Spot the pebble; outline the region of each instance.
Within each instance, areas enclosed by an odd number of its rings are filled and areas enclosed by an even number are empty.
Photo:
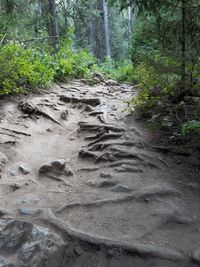
[[[127,186],[123,185],[119,184],[120,185],[117,185],[110,190],[113,192],[129,192],[132,190]]]
[[[25,208],[21,208],[20,210],[19,208],[19,213],[22,215],[36,215],[42,212],[42,210],[41,209],[37,209]]]
[[[26,175],[27,174],[31,172],[30,168],[26,165],[24,164],[23,164],[19,166],[19,170],[24,174]]]

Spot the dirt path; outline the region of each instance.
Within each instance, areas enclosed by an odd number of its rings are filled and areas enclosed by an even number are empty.
[[[90,87],[79,81],[72,81],[67,84],[55,86],[50,92],[40,95],[34,95],[3,102],[1,109],[0,138],[0,159],[1,163],[0,196],[1,200],[0,221],[0,266],[46,266],[50,267],[75,266],[99,267],[160,266],[200,266],[200,201],[199,160],[188,151],[169,147],[167,149],[160,145],[152,142],[150,134],[131,117],[127,117],[125,99],[135,95],[134,89],[127,85],[116,86],[98,85]],[[34,227],[41,227],[37,238],[33,237]],[[51,240],[52,244],[46,244],[47,240]],[[43,233],[48,230],[49,236]]]

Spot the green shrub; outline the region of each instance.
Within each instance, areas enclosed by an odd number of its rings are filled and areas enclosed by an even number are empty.
[[[133,72],[133,65],[129,60],[125,60],[120,62],[116,62],[115,60],[108,58],[106,58],[104,62],[100,64],[97,68],[97,70],[107,76],[107,78],[116,80],[119,82],[132,82],[134,81]]]
[[[192,120],[187,122],[186,121],[183,125],[182,123],[182,127],[181,131],[183,135],[187,135],[196,134],[200,135],[200,121]]]
[[[37,55],[36,55],[35,51],[31,49],[27,49],[27,50],[18,44],[6,44],[8,45],[1,46],[0,49],[0,94],[3,95],[7,94],[23,92],[25,88],[31,88],[48,85],[53,81],[54,77],[54,70],[44,62],[44,60]]]
[[[92,66],[96,63],[96,60],[88,50],[84,49],[79,49],[81,50],[74,49],[73,44],[73,42],[69,39],[65,39],[60,50],[54,57],[54,61],[52,64],[52,66],[56,73],[55,78],[55,80],[63,80],[63,81],[68,77],[80,78],[89,76],[91,74],[91,70]]]
[[[30,88],[32,89],[43,86],[47,86],[54,81],[61,81],[66,80],[67,77],[73,77],[78,78],[90,76],[91,72],[91,67],[96,63],[96,59],[85,49],[79,50],[74,49],[70,40],[67,40],[57,54],[50,54],[51,51],[40,51],[36,48],[25,49],[22,45],[16,44],[8,44],[0,47],[0,94],[4,95],[23,92]]]

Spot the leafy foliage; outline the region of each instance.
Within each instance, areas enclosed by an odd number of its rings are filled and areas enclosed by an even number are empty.
[[[68,77],[77,77],[75,78],[84,77],[90,75],[90,67],[95,64],[96,60],[86,49],[78,50],[74,50],[71,40],[67,40],[57,54],[51,54],[50,51],[41,51],[36,48],[25,49],[21,44],[8,44],[0,47],[0,94],[4,95],[6,94],[19,93],[30,88],[32,89],[41,86],[46,86],[55,81],[65,80]]]
[[[44,86],[49,84],[53,81],[54,77],[54,70],[44,63],[50,55],[44,55],[45,60],[40,57],[37,52],[31,49],[24,49],[21,45],[17,44],[8,44],[0,47],[0,70],[1,68],[0,77],[0,94],[18,93],[23,91],[25,87],[28,88],[33,87]]]
[[[129,60],[119,61],[118,62],[112,59],[108,58],[106,58],[105,61],[98,66],[98,71],[103,73],[104,74],[109,78],[115,79],[119,82],[132,82],[134,81],[133,70],[134,69],[133,65]]]
[[[182,127],[182,133],[183,135],[196,134],[200,135],[200,121],[192,120],[190,121],[189,121],[183,124]]]

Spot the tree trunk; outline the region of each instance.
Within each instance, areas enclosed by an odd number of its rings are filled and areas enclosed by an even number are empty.
[[[187,90],[186,85],[186,0],[182,0],[182,16],[181,20],[182,20],[181,39],[181,85],[183,94],[185,94]]]
[[[131,45],[132,37],[132,8],[130,7],[128,7],[128,49],[130,54]]]
[[[52,45],[57,52],[59,48],[59,35],[58,24],[57,20],[56,7],[55,0],[48,0],[49,6],[49,15],[50,19],[49,30],[50,39],[52,43]]]
[[[92,54],[94,54],[94,46],[93,48],[94,44],[94,33],[93,20],[91,15],[90,14],[88,21],[88,39],[89,49]]]
[[[108,11],[108,5],[107,0],[103,0],[103,6],[104,20],[104,24],[105,40],[106,56],[109,57],[111,57],[110,39],[109,30],[109,26]]]

